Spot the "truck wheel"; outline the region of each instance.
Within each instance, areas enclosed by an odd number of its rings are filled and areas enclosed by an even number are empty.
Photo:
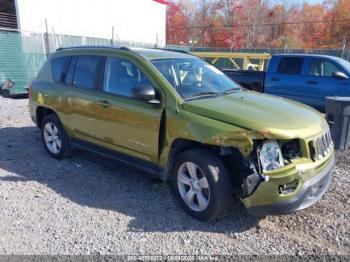
[[[72,152],[68,136],[67,136],[63,127],[58,117],[54,114],[50,114],[43,119],[41,126],[41,136],[43,144],[48,154],[52,157],[58,159],[62,159],[71,156],[71,152]]]
[[[233,201],[233,192],[230,178],[222,161],[214,154],[209,151],[202,149],[196,149],[183,152],[175,159],[172,171],[172,187],[177,199],[185,210],[192,216],[201,221],[210,221],[225,213],[231,205]]]

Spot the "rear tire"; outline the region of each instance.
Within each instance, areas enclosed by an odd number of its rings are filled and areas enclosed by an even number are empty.
[[[72,155],[72,151],[71,146],[69,142],[69,139],[59,119],[56,114],[51,114],[43,118],[41,125],[41,138],[44,146],[48,154],[52,157],[56,159],[61,159],[69,157]]]
[[[175,159],[172,171],[172,187],[176,197],[187,213],[199,220],[207,222],[213,220],[226,212],[230,207],[233,201],[233,189],[230,178],[224,165],[220,159],[213,153],[207,150],[201,149],[194,149],[183,152]]]

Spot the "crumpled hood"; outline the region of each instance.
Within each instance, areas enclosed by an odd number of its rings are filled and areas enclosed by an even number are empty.
[[[319,134],[326,125],[326,122],[322,114],[312,108],[297,102],[269,95],[248,91],[240,91],[233,94],[212,98],[187,101],[183,104],[183,108],[187,111],[210,118],[214,119],[252,130],[257,131],[267,137],[284,138],[303,138]]]

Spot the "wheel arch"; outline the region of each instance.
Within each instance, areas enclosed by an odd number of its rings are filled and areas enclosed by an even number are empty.
[[[247,163],[248,158],[243,155],[238,148],[230,146],[223,146],[207,144],[196,141],[180,138],[175,139],[171,145],[169,153],[167,170],[168,176],[168,180],[171,180],[171,175],[173,168],[174,161],[178,155],[188,150],[193,149],[204,149],[209,151],[215,154],[222,162],[227,169],[228,172],[233,184],[239,187],[242,183],[242,180],[252,171],[248,165],[247,167]]]
[[[171,144],[168,156],[168,173],[170,174],[172,171],[173,163],[176,156],[187,150],[192,149],[199,149],[197,148],[205,149],[212,152],[216,153],[219,157],[220,147],[218,146],[201,143],[197,141],[181,138],[177,138]]]
[[[39,128],[41,128],[41,125],[43,120],[46,116],[51,115],[53,114],[58,116],[58,115],[53,109],[46,107],[42,106],[38,106],[36,110],[36,123]]]

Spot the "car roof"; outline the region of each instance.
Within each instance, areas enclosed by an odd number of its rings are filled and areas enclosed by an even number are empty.
[[[338,57],[328,55],[316,54],[307,54],[297,53],[295,54],[275,54],[272,56],[281,57],[304,57],[319,58],[323,58],[327,59],[336,60],[340,58]]]
[[[61,48],[59,48],[55,51],[60,52],[68,52],[76,50],[91,51],[105,51],[122,50],[127,51],[134,52],[140,55],[149,60],[158,59],[181,58],[191,58],[196,57],[192,55],[180,50],[179,51],[173,50],[162,49],[140,48],[132,48],[113,46],[96,46],[82,45],[84,46],[80,46]]]
[[[194,57],[194,56],[183,51],[169,50],[161,49],[157,49],[137,48],[132,48],[132,50],[150,60],[156,59],[160,59],[179,58],[187,58]]]

